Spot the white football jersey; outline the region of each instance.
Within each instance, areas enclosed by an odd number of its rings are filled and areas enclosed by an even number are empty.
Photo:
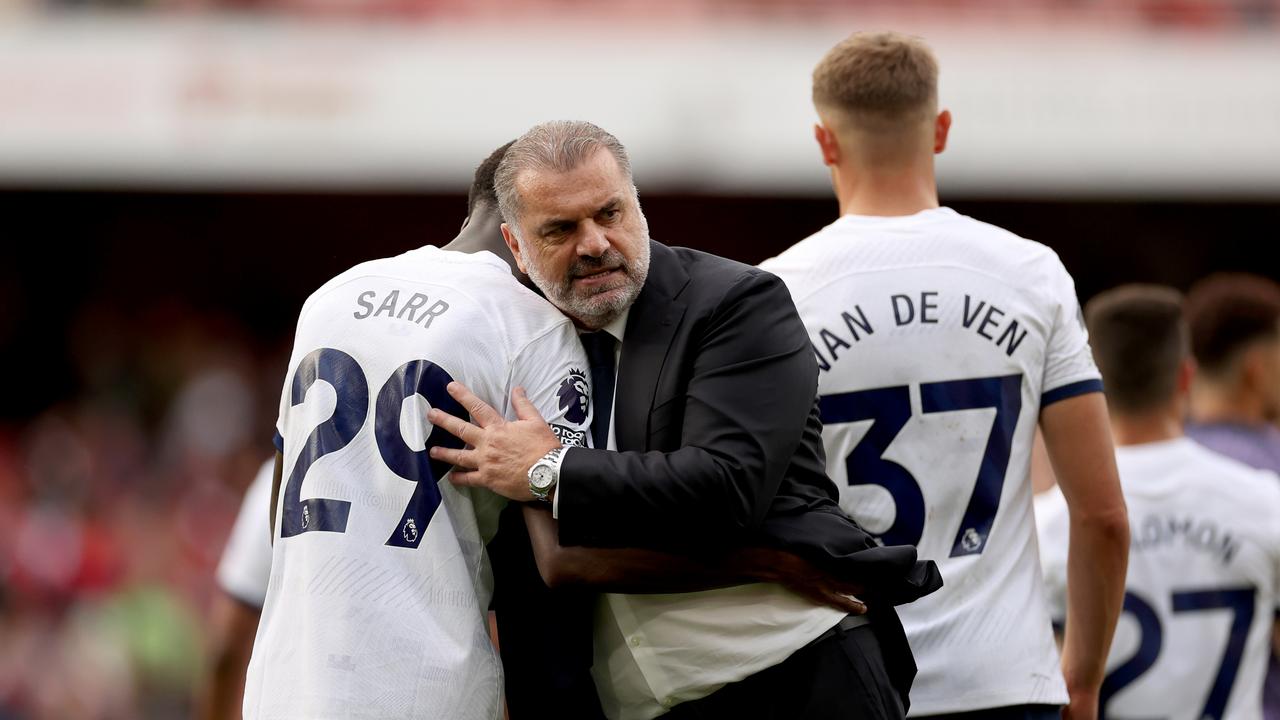
[[[828,472],[839,488],[842,508],[885,544],[916,544],[921,557],[937,561],[946,585],[939,591],[898,609],[919,668],[911,694],[911,715],[959,712],[1026,703],[1062,704],[1067,700],[1038,567],[1028,465],[1040,408],[1058,400],[1101,389],[1070,276],[1051,249],[941,207],[906,217],[846,216],[760,266],[785,280],[808,330],[820,368],[819,391]]]
[[[301,312],[276,428],[284,462],[274,535],[271,579],[248,673],[244,710],[246,719],[435,718],[490,720],[501,718],[502,671],[486,623],[493,583],[484,546],[495,531],[502,499],[486,491],[454,487],[447,479],[448,466],[429,457],[426,448],[437,445],[460,447],[462,443],[425,420],[432,406],[466,417],[466,412],[446,393],[446,383],[457,379],[510,418],[510,392],[520,385],[566,443],[582,444],[590,419],[586,358],[572,324],[548,303],[514,281],[506,264],[490,253],[464,254],[425,247],[397,257],[363,263],[331,280],[309,298]]]
[[[270,540],[270,502],[274,462],[273,458],[263,464],[246,492],[230,536],[221,556],[217,570],[218,584],[224,592],[249,605],[259,608],[263,606],[269,579],[272,547]]]
[[[1100,718],[1158,717],[1179,720],[1261,719],[1263,681],[1271,649],[1273,623],[1280,598],[1280,483],[1273,474],[1253,469],[1204,448],[1187,438],[1117,448],[1117,461],[1130,521],[1131,543],[1124,608],[1107,661],[1107,673],[1100,696]],[[1036,499],[1042,561],[1053,614],[1058,621],[1065,617],[1068,516],[1061,492],[1056,487]]]

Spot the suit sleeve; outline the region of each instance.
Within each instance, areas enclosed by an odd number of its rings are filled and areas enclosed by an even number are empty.
[[[666,358],[689,377],[684,394],[662,403],[650,413],[650,434],[671,423],[681,423],[679,449],[669,452],[614,452],[576,448],[566,454],[560,480],[563,491],[559,512],[561,543],[577,545],[687,547],[690,541],[731,544],[760,527],[799,442],[817,391],[817,367],[805,330],[787,290],[779,278],[753,268],[733,281],[708,317],[698,317],[683,357]],[[626,383],[625,363],[618,383]]]

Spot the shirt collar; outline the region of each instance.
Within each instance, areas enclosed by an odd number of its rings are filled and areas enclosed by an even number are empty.
[[[623,340],[631,306],[628,306],[611,322],[601,329],[608,333],[613,337],[621,344]]]

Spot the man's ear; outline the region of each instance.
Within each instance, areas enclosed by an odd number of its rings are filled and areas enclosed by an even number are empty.
[[[934,154],[940,154],[945,150],[952,121],[952,117],[949,110],[943,109],[939,114],[935,120],[934,127]]]
[[[1239,379],[1245,390],[1255,393],[1262,392],[1265,382],[1265,369],[1266,355],[1260,343],[1255,343],[1245,348],[1240,356]]]
[[[836,166],[840,160],[840,148],[836,134],[822,123],[821,122],[814,124],[814,137],[820,148],[824,165],[831,167]]]
[[[507,223],[503,222],[500,227],[504,240],[512,254],[519,270],[523,273],[528,274],[527,268],[524,265],[520,251],[519,240],[515,234],[509,227]]]
[[[1185,396],[1189,394],[1193,383],[1196,371],[1196,364],[1192,357],[1185,357],[1179,366],[1176,384],[1177,392],[1181,395]]]

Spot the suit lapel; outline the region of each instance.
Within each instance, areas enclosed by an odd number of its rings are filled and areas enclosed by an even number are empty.
[[[644,287],[630,310],[619,364],[615,397],[615,438],[619,450],[646,450],[648,422],[659,380],[674,337],[686,310],[686,303],[676,299],[690,278],[673,252],[664,245],[651,241],[650,271]]]

